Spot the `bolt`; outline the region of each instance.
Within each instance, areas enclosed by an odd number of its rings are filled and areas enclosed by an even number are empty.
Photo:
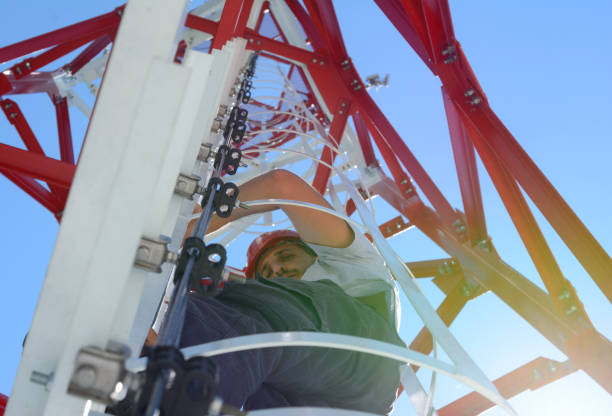
[[[571,305],[565,312],[565,314],[569,316],[570,315],[578,311],[578,309],[575,305]]]
[[[230,207],[226,204],[219,206],[219,211],[223,213],[228,212],[229,208]]]
[[[534,368],[533,371],[533,377],[535,381],[540,381],[543,377],[539,370]]]
[[[345,113],[341,110],[339,110],[338,113],[340,115],[341,115]]]
[[[565,289],[558,297],[559,300],[565,300],[570,298],[571,296],[571,294],[569,290],[567,289]]]
[[[220,117],[224,116],[227,112],[228,108],[227,105],[220,105],[218,112],[218,116]]]
[[[93,366],[85,364],[79,367],[77,370],[75,375],[76,383],[83,387],[88,387],[93,386],[97,378],[97,374],[96,370]]]
[[[398,223],[395,224],[396,229],[398,229],[398,230],[402,228],[402,224],[398,222]]]
[[[255,42],[254,41],[254,39],[250,38],[249,41],[251,43]]]
[[[411,194],[413,191],[413,189],[412,188],[409,188],[404,191],[406,195],[407,194]]]
[[[442,51],[442,55],[447,55],[453,52],[455,52],[455,46],[453,45],[449,45]]]
[[[16,67],[15,70],[15,72],[19,75],[23,74],[22,73],[22,71],[20,67]]]
[[[165,261],[169,263],[176,264],[178,263],[179,257],[178,253],[170,251],[168,251],[166,252]]]
[[[387,234],[391,234],[392,231],[390,227],[388,226],[386,226],[385,229],[385,233]]]
[[[472,89],[468,89],[464,94],[465,97],[469,97],[475,94],[475,91]]]
[[[404,185],[408,183],[408,179],[405,178],[401,180],[400,183],[402,185]]]
[[[7,109],[11,108],[13,105],[14,104],[10,102],[6,104],[4,108]]]
[[[12,112],[14,113],[10,113],[9,117],[12,119],[15,119],[18,115],[18,113],[16,112]]]
[[[31,69],[31,65],[29,61],[27,61],[26,60],[25,65],[28,70]]]
[[[482,101],[483,100],[479,97],[476,97],[469,102],[474,106],[475,106],[479,105]]]
[[[139,246],[137,250],[137,258],[142,258],[140,259],[147,258],[150,256],[150,250],[148,247],[144,246]]]
[[[557,368],[554,362],[550,361],[549,360],[548,366],[549,364],[549,370],[554,373],[555,371],[556,373]]]
[[[46,386],[51,380],[53,376],[53,373],[48,374],[33,370],[31,374],[30,379],[31,382],[42,385]]]
[[[342,61],[341,64],[343,66],[348,65],[349,63],[348,59],[346,59]]]
[[[255,43],[258,45],[262,44],[261,43],[261,41],[259,40]]]
[[[313,58],[312,61],[313,63],[317,63],[317,59],[315,58]]]
[[[324,61],[322,60],[320,60],[319,63],[321,66],[324,65]]]

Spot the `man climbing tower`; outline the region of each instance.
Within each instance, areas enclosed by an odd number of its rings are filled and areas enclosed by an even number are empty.
[[[229,218],[213,217],[208,231],[213,231],[229,222],[247,215],[282,209],[291,221],[297,232],[286,230],[263,234],[252,243],[247,254],[247,279],[246,283],[228,282],[216,297],[204,297],[194,293],[190,295],[181,343],[182,347],[243,335],[283,331],[310,331],[336,333],[369,338],[404,346],[396,331],[396,294],[392,279],[375,249],[360,232],[353,230],[344,220],[327,213],[303,207],[269,205],[236,209]],[[399,383],[398,362],[368,354],[335,349],[302,347],[260,349],[222,355],[215,357],[220,373],[219,394],[226,403],[239,408],[252,409],[292,406],[323,406],[358,410],[387,415],[391,410]],[[255,178],[240,187],[240,200],[290,199],[330,207],[323,197],[299,177],[285,170],[275,170]]]

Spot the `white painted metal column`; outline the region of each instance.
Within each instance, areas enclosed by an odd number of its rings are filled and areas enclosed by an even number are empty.
[[[244,60],[244,43],[233,43],[215,54],[190,53],[181,66],[173,62],[177,36],[183,25],[186,1],[131,0],[126,7],[91,121],[54,250],[6,412],[7,416],[82,415],[86,400],[66,394],[78,349],[91,344],[104,349],[112,341],[131,346],[133,354],[138,354],[165,285],[163,275],[149,273],[133,267],[135,253],[142,236],[172,235],[181,209],[188,210],[192,203],[172,194],[178,173],[192,173],[200,143],[217,139],[209,131],[219,103],[228,101],[227,92]]]

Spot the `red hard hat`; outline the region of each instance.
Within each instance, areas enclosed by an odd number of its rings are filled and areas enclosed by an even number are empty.
[[[284,240],[288,241],[301,239],[297,232],[290,230],[276,230],[278,231],[267,232],[260,235],[255,239],[253,241],[250,245],[247,252],[247,265],[245,271],[246,277],[251,278],[254,276],[255,270],[259,256],[267,249]]]

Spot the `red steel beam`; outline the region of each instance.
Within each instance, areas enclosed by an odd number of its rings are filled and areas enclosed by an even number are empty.
[[[439,64],[441,60],[445,59],[441,52],[446,48],[455,44],[455,36],[447,0],[420,0],[428,36],[430,41],[434,65]],[[404,0],[404,5],[408,2]]]
[[[325,43],[313,21],[298,0],[286,0],[286,3],[301,24],[306,34],[306,35],[314,50],[324,50],[326,47]]]
[[[411,271],[416,278],[422,278],[433,277],[441,273],[440,271],[445,265],[450,263],[454,259],[450,258],[444,258],[446,259],[425,260],[423,261],[407,262],[406,265]]]
[[[105,31],[94,32],[68,42],[63,43],[51,48],[37,56],[26,59],[11,67],[10,69],[16,79],[21,78],[42,67],[69,53],[92,40],[104,35],[108,31],[104,30]]]
[[[359,112],[355,111],[352,115],[353,121],[360,144],[361,150],[364,157],[365,162],[366,166],[370,166],[372,164],[376,164],[377,162],[376,158],[372,144],[370,135],[368,131],[367,126],[363,118]]]
[[[208,19],[196,15],[188,14],[185,23],[186,27],[204,32],[210,34],[215,35],[218,27],[218,23]]]
[[[54,104],[56,111],[56,117],[58,128],[58,134],[61,160],[68,163],[75,164],[72,136],[70,127],[70,123],[67,100],[66,97],[55,97]]]
[[[0,393],[0,416],[3,416],[5,411],[8,400],[8,397]]]
[[[342,140],[350,112],[351,102],[345,99],[341,99],[335,112],[330,128],[328,136],[329,142],[324,148],[321,157],[322,162],[332,166],[337,153],[329,148],[332,147],[336,150]],[[331,170],[327,165],[320,164],[317,169],[313,182],[313,187],[322,194],[324,194],[331,174]]]
[[[254,31],[247,28],[244,32],[244,36],[248,41],[246,48],[250,50],[265,51],[282,56],[287,59],[307,64],[314,63],[326,63],[326,59],[322,56],[301,48],[293,46],[287,43],[281,42],[259,35]]]
[[[0,48],[0,64],[34,52],[59,44],[71,41],[82,36],[87,33],[96,33],[105,32],[117,27],[120,21],[124,6],[120,6],[111,12],[63,28],[16,43],[2,48]]]
[[[430,44],[424,44],[403,7],[395,0],[375,0],[375,2],[389,20],[412,47],[426,65],[433,71],[431,56],[431,52],[428,48]]]
[[[0,170],[0,172],[7,178],[33,198],[46,208],[52,213],[57,216],[63,210],[65,202],[59,201],[57,197],[33,179],[16,173],[4,170]]]
[[[456,167],[466,219],[469,237],[473,246],[483,240],[487,240],[488,236],[486,225],[479,180],[473,145],[466,136],[465,128],[458,115],[454,106],[442,88],[444,103]]]
[[[42,180],[50,184],[69,189],[76,169],[74,165],[43,156],[38,154],[1,143],[0,144],[0,168],[4,171],[12,171],[33,178]]]
[[[65,66],[65,69],[69,70],[72,74],[76,74],[81,68],[89,62],[111,42],[114,37],[106,33],[100,37],[96,39],[84,50],[75,58],[71,62]]]
[[[454,99],[456,105],[463,117],[470,121],[475,130],[483,137],[487,138],[487,144],[529,196],[605,295],[612,303],[612,260],[557,191],[488,106],[480,104],[477,109],[469,108],[459,100]]]
[[[8,99],[0,101],[0,106],[11,124],[13,124],[26,147],[29,151],[38,154],[42,156],[46,156],[35,135],[29,125],[17,103]],[[48,183],[50,189],[64,204],[67,197],[67,191],[50,183]]]
[[[226,0],[221,17],[211,45],[211,50],[216,49],[221,49],[226,42],[236,35],[236,25],[239,19],[243,4],[243,0]]]
[[[243,5],[237,23],[236,21],[235,34],[243,33],[247,26],[247,23],[250,15],[254,0],[243,0]],[[267,2],[264,2],[264,6],[262,6],[262,11],[265,4]]]
[[[409,211],[405,215],[420,229],[442,248],[459,261],[466,275],[479,283],[483,287],[492,291],[503,301],[520,315],[561,351],[568,355],[577,366],[582,369],[607,391],[612,393],[612,343],[592,328],[586,329],[580,320],[571,320],[564,314],[559,313],[549,296],[537,286],[503,262],[495,255],[485,250],[477,250],[458,243],[454,235],[439,225],[439,221],[433,212],[417,215]]]
[[[500,394],[507,399],[511,398],[524,391],[528,390],[535,390],[554,381],[573,373],[577,370],[570,361],[560,362],[542,357],[540,357],[493,381]],[[468,416],[477,415],[496,405],[477,393],[473,392],[437,410],[438,416]]]
[[[305,3],[311,12],[311,17],[316,14],[316,21],[320,21],[322,32],[327,41],[327,46],[333,58],[338,62],[347,58],[348,56],[339,25],[337,19],[333,5],[331,0],[305,0]]]
[[[583,328],[578,328],[565,317],[560,315],[548,295],[541,289],[501,260],[494,254],[484,250],[467,246],[461,243],[457,236],[442,224],[437,214],[417,200],[411,204],[407,204],[403,195],[399,189],[387,186],[383,187],[378,186],[375,191],[392,206],[404,215],[433,241],[460,263],[467,277],[471,277],[486,289],[493,291],[498,297],[514,310],[535,328],[554,345],[562,351],[566,351],[566,341],[581,332]]]
[[[565,279],[526,201],[520,189],[512,177],[487,145],[485,138],[479,134],[469,120],[463,119],[469,137],[476,148],[525,246],[553,301],[560,312],[582,324],[586,328],[591,326],[590,321],[570,282]],[[453,103],[448,104],[454,107]]]
[[[366,120],[373,137],[395,179],[398,184],[408,184],[408,179],[399,175],[405,175],[395,159],[397,157],[412,176],[425,195],[448,226],[451,226],[458,217],[453,208],[433,182],[425,170],[414,156],[405,143],[397,133],[367,93],[360,94],[361,102],[367,105],[366,111],[361,110],[363,114],[368,116]],[[415,192],[410,185],[404,192]]]

